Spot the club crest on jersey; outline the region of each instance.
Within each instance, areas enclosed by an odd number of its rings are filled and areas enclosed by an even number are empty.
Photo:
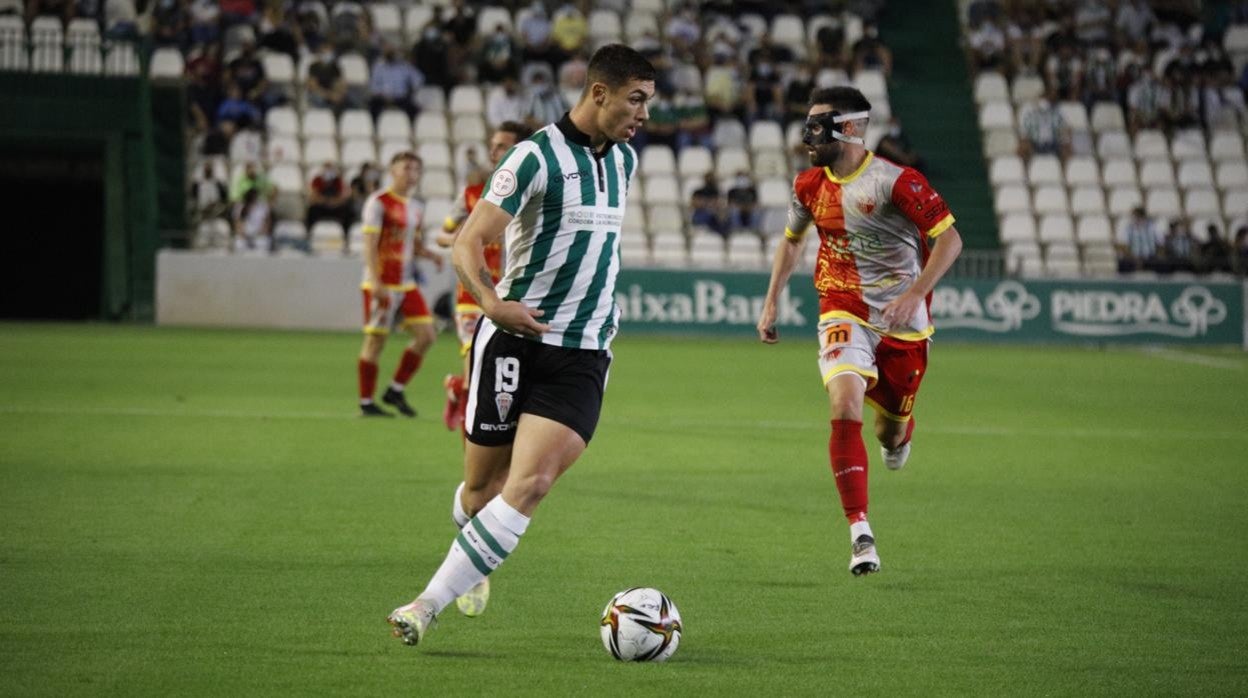
[[[908,186],[912,191],[913,193],[918,194],[923,189],[923,185],[918,182],[910,182]]]
[[[497,196],[501,197],[505,197],[511,194],[516,190],[517,184],[517,179],[515,174],[509,170],[505,169],[501,169],[495,172],[491,180],[491,192]]]
[[[876,206],[876,202],[874,198],[870,196],[866,196],[859,198],[857,203],[860,211],[865,215],[870,215]]]
[[[507,418],[513,403],[513,395],[508,392],[500,392],[495,395],[495,400],[500,422],[507,422]]]

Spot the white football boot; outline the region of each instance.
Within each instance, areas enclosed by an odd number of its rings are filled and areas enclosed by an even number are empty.
[[[855,577],[878,572],[880,568],[880,559],[876,550],[874,538],[870,535],[864,534],[857,537],[852,546],[852,552],[849,569]]]
[[[426,602],[418,598],[409,604],[396,608],[387,618],[387,622],[393,627],[392,635],[400,639],[409,646],[415,646],[419,644],[430,627],[436,623],[436,615]]]
[[[894,471],[902,469],[906,463],[911,450],[911,442],[908,441],[895,449],[891,449],[881,446],[881,452],[883,461],[887,468]]]

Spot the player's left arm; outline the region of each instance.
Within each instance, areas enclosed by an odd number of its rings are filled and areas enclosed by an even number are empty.
[[[953,223],[954,219],[942,197],[932,189],[926,179],[916,171],[907,168],[894,184],[891,198],[894,205],[917,227],[921,234],[935,242],[921,272],[911,285],[882,310],[883,318],[890,327],[904,324],[910,320],[960,254],[962,247],[961,237]]]

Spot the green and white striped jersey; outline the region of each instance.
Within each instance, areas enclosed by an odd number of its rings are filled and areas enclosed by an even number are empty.
[[[619,245],[626,200],[637,165],[636,151],[626,143],[614,143],[601,154],[595,153],[587,136],[575,128],[567,114],[559,122],[547,126],[509,150],[495,170],[482,197],[514,216],[505,230],[506,268],[495,290],[503,300],[514,300],[546,311],[538,320],[552,327],[539,340],[547,345],[584,349],[607,349],[618,327],[619,310],[614,301],[615,284],[619,269]]]

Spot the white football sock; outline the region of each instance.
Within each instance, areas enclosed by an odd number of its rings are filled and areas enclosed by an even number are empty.
[[[461,497],[465,486],[465,482],[461,482],[455,490],[452,508],[452,518],[457,528],[461,529],[469,523],[470,519],[463,506]]]
[[[530,519],[506,503],[499,494],[461,529],[442,564],[419,597],[429,602],[437,614],[458,597],[479,583],[503,562],[514,549],[529,523]]]
[[[864,519],[850,525],[850,535],[851,543],[857,540],[858,537],[865,534],[874,538],[869,523]]]

